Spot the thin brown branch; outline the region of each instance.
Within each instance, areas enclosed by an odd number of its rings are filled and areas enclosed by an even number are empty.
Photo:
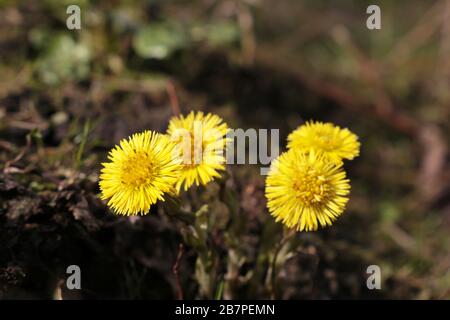
[[[374,61],[367,56],[355,43],[352,39],[350,32],[342,26],[339,32],[336,32],[335,39],[344,49],[345,47],[358,63],[362,79],[368,87],[372,87],[375,94],[375,98],[373,104],[370,108],[374,115],[386,122],[391,123],[393,127],[408,134],[412,135],[417,133],[418,125],[416,121],[410,116],[404,112],[395,108],[394,104],[384,85],[384,82],[379,70],[383,69],[382,63],[378,61]],[[351,99],[350,95],[348,98]]]
[[[255,58],[256,46],[256,42],[253,27],[254,23],[253,22],[253,17],[247,5],[239,2],[238,9],[238,21],[242,36],[241,38],[241,42],[243,53],[244,62],[248,65],[253,65]]]
[[[176,91],[174,83],[170,80],[169,80],[167,84],[166,88],[170,101],[170,105],[172,109],[173,114],[176,116],[180,115],[181,113],[181,111],[178,98],[176,94]]]
[[[179,300],[183,300],[183,292],[179,275],[179,269],[182,257],[183,257],[184,251],[184,245],[180,242],[177,257],[175,263],[172,268],[172,271],[175,277],[176,286],[177,292],[177,299]]]
[[[446,167],[446,159],[448,152],[448,147],[441,131],[438,126],[429,124],[422,127],[419,135],[419,139],[423,152],[421,165],[418,176],[417,186],[421,196],[426,204],[432,204],[437,199],[448,184],[448,180],[445,179],[444,174]]]
[[[442,22],[445,17],[445,3],[441,1],[438,1],[433,5],[423,14],[419,22],[407,33],[400,39],[396,41],[396,45],[392,48],[391,52],[387,55],[388,59],[387,63],[392,67],[402,63],[405,63],[409,60],[405,58],[410,56],[413,51],[429,40],[433,33],[437,31]]]
[[[350,93],[344,88],[337,84],[332,83],[325,80],[312,77],[311,74],[304,74],[299,70],[287,64],[280,62],[275,63],[276,60],[267,53],[260,53],[265,51],[260,49],[257,57],[260,64],[277,69],[286,74],[291,76],[294,81],[298,82],[299,85],[308,89],[322,97],[332,100],[340,106],[353,112],[361,114],[365,116],[372,116],[384,122],[393,128],[409,136],[417,136],[419,125],[416,119],[401,110],[393,108],[392,104],[386,95],[382,95],[378,97],[376,102],[371,104],[359,101],[355,96]]]
[[[0,148],[1,148],[9,152],[12,152],[16,150],[16,149],[15,145],[7,141],[1,140],[0,141]]]
[[[11,166],[19,161],[23,158],[30,148],[31,146],[31,136],[29,133],[26,137],[26,144],[25,146],[14,159],[10,160],[6,162],[4,168],[4,172],[6,173]]]

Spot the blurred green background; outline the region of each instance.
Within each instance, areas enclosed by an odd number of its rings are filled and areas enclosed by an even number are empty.
[[[178,290],[172,269],[180,242],[187,243],[178,271],[185,298],[365,298],[450,299],[450,166],[448,153],[450,105],[450,1],[367,1],[259,0],[59,1],[55,0],[29,1],[0,0],[0,298],[175,298]],[[172,218],[166,206],[156,205],[149,216],[132,218],[114,217],[98,198],[98,171],[109,149],[129,134],[146,129],[165,131],[175,103],[185,112],[199,110],[217,113],[233,128],[280,128],[282,150],[288,133],[308,119],[327,121],[347,127],[361,137],[361,157],[345,165],[352,184],[351,200],[344,215],[331,227],[315,233],[300,233],[281,246],[282,230],[265,209],[264,180],[257,166],[231,165],[222,180],[183,195],[184,210],[196,221],[192,226]],[[83,272],[83,290],[75,292],[64,290],[65,269],[70,264],[79,264]],[[382,30],[366,29],[366,7],[375,3],[381,7]],[[72,3],[81,6],[81,30],[66,29],[66,7]],[[374,264],[381,266],[382,290],[366,289],[367,267]],[[279,255],[273,272],[273,256]]]

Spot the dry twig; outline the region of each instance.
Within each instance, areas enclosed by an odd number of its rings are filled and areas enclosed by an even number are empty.
[[[176,285],[177,293],[177,299],[179,300],[183,300],[183,292],[179,275],[179,269],[181,260],[184,253],[184,245],[180,242],[177,257],[175,263],[172,268],[172,271],[175,276]]]

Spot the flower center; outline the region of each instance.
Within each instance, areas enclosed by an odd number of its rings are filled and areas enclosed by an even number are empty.
[[[324,202],[329,197],[330,191],[330,187],[328,182],[325,177],[310,169],[300,176],[295,179],[293,183],[293,188],[295,192],[296,197],[306,205],[308,206]]]
[[[150,183],[154,175],[155,169],[150,157],[146,152],[140,151],[134,154],[127,159],[124,163],[122,169],[122,173],[121,180],[123,184],[136,188]]]

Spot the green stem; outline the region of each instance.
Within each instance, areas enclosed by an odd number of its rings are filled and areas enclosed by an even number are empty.
[[[284,229],[283,236],[278,245],[276,249],[271,263],[270,274],[270,283],[269,288],[271,299],[275,299],[276,269],[277,260],[280,252],[285,245],[296,233],[295,229]]]

